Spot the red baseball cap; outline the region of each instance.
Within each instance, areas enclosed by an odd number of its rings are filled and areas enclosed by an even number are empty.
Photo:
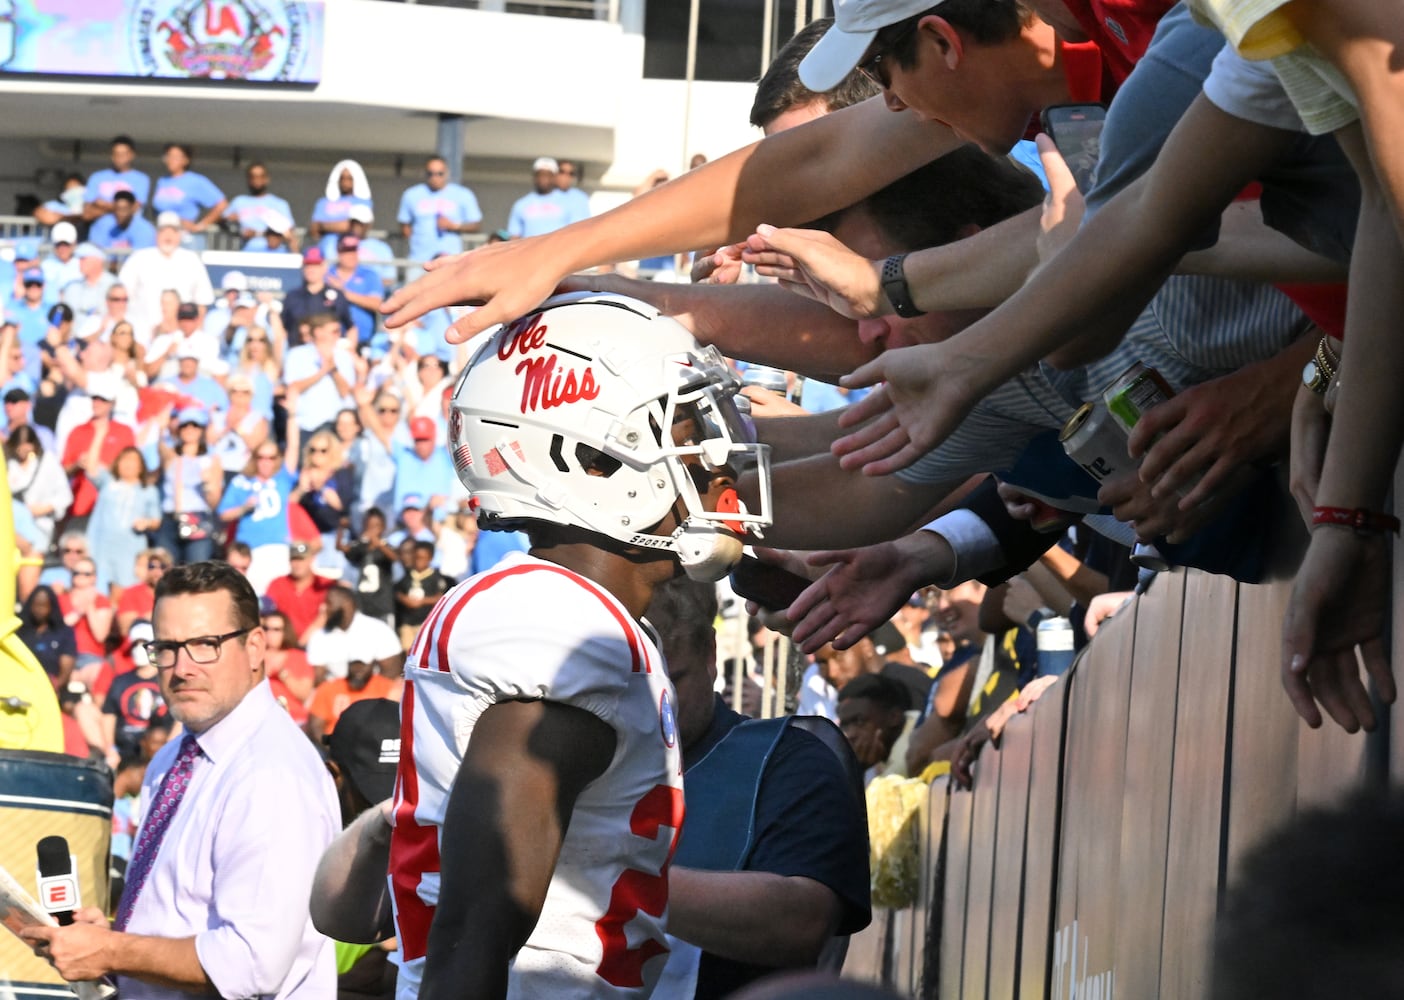
[[[420,416],[412,419],[409,423],[410,434],[413,440],[436,440],[437,430],[433,420],[427,417]]]

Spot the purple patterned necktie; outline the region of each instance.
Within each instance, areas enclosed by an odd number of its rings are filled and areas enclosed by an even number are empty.
[[[184,737],[174,763],[163,779],[142,824],[138,842],[127,870],[124,890],[118,906],[114,927],[118,931],[123,931],[129,922],[134,904],[149,876],[163,839],[182,798],[189,785],[195,759],[202,753],[193,734],[187,733]]]

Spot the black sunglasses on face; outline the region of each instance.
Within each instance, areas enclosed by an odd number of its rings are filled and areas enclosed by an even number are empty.
[[[920,21],[920,15],[894,27],[895,29],[885,40],[880,32],[875,38],[869,56],[858,63],[856,68],[875,84],[885,90],[891,87],[890,72],[884,61],[892,54],[893,49],[910,34],[915,31]]]

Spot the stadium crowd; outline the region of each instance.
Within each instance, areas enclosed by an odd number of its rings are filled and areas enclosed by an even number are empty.
[[[1305,721],[1370,729],[1395,687],[1382,647],[1389,592],[1388,536],[1400,525],[1385,505],[1404,429],[1393,378],[1402,352],[1383,333],[1397,291],[1403,166],[1392,141],[1403,103],[1376,42],[1397,38],[1400,22],[1363,0],[1252,4],[1221,0],[843,0],[784,47],[759,84],[751,119],[767,138],[668,182],[651,177],[625,206],[591,219],[577,163],[543,157],[493,244],[462,256],[462,237],[484,226],[475,197],[433,156],[395,214],[419,280],[400,288],[357,162],[339,161],[303,229],[260,163],[248,167],[248,192],[231,199],[191,168],[192,150],[170,143],[155,184],[135,167],[135,143],[114,139],[111,169],[80,178],[35,213],[49,238],[16,242],[12,274],[3,272],[4,445],[16,525],[21,634],[60,692],[72,753],[107,759],[120,790],[113,853],[131,852],[142,769],[172,729],[158,668],[146,655],[160,581],[176,566],[224,559],[253,587],[273,696],[321,750],[357,701],[400,700],[439,597],[533,543],[482,518],[451,456],[468,402],[453,393],[483,331],[528,313],[555,291],[628,297],[674,320],[738,371],[756,437],[769,447],[770,477],[738,476],[742,509],[773,511],[760,555],[789,578],[719,584],[720,604],[692,594],[656,606],[665,654],[676,658],[683,767],[708,801],[696,750],[719,715],[688,729],[689,706],[721,699],[756,715],[780,657],[796,715],[830,718],[846,738],[834,780],[896,778],[973,780],[980,747],[1056,680],[1105,621],[1175,566],[1264,580],[1310,531],[1284,628],[1283,685]],[[822,919],[811,943],[775,945],[770,962],[723,936],[682,864],[676,935],[734,964],[692,981],[696,996],[719,996],[776,966],[822,964],[820,944],[867,922],[867,879],[814,862]],[[229,274],[215,290],[199,254],[215,226],[235,228],[248,250],[301,254],[301,285],[279,300]],[[1098,162],[1080,190],[1046,129],[1060,106],[1106,107]],[[748,641],[718,652],[684,625],[729,620]],[[833,846],[853,840],[839,819],[862,805],[835,798]],[[620,261],[644,261],[644,277],[609,270]],[[372,840],[379,810],[352,827]]]

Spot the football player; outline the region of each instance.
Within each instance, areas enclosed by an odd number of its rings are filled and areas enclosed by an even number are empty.
[[[454,389],[449,447],[483,529],[526,530],[533,546],[460,584],[438,601],[405,661],[401,761],[393,805],[366,818],[372,825],[391,812],[389,883],[401,953],[398,1000],[437,996],[647,998],[666,960],[667,869],[683,817],[681,765],[672,688],[654,638],[640,619],[656,585],[684,571],[697,579],[718,580],[740,557],[743,537],[769,524],[768,499],[751,513],[736,499],[735,479],[751,467],[768,484],[768,453],[753,440],[733,401],[740,384],[715,349],[702,349],[682,327],[633,299],[588,294],[561,297],[486,336]]]

